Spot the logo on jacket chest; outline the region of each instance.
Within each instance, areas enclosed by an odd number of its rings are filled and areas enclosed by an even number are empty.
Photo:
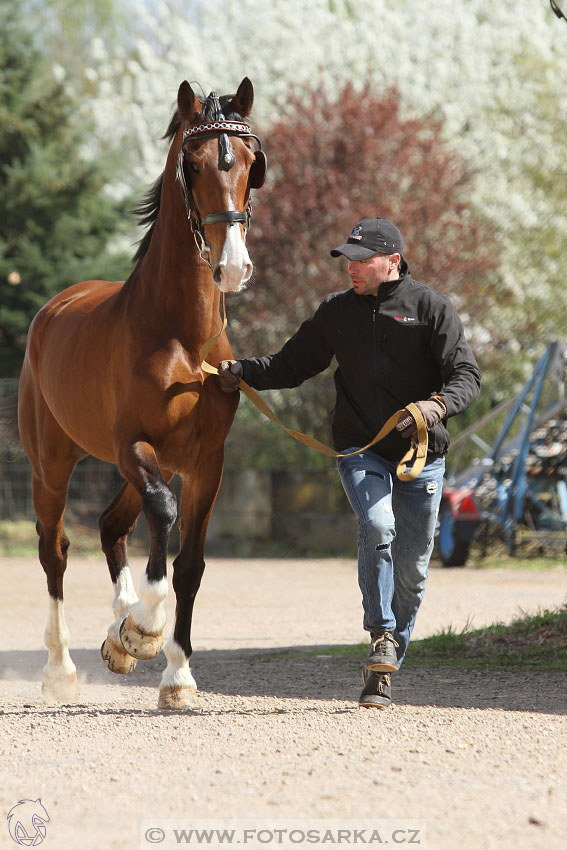
[[[406,316],[394,316],[395,321],[399,322],[400,323],[411,323],[416,321],[416,317]]]

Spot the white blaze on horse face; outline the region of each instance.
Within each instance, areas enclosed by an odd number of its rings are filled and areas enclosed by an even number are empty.
[[[222,292],[239,292],[251,277],[253,268],[246,246],[241,226],[237,224],[227,226],[225,239],[219,260],[213,274],[215,281]]]
[[[49,701],[64,702],[76,702],[78,698],[78,688],[76,668],[69,654],[70,635],[65,620],[64,614],[63,601],[50,597],[48,619],[43,641],[49,652],[48,662],[43,670],[42,683],[42,691],[45,698]]]

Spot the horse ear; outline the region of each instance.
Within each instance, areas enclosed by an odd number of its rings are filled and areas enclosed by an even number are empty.
[[[190,84],[185,79],[181,84],[178,91],[178,96],[177,100],[178,104],[178,110],[182,118],[186,120],[191,120],[198,109],[200,103],[193,91]]]
[[[236,93],[231,102],[231,106],[234,111],[239,113],[244,118],[250,114],[254,99],[254,92],[253,85],[249,78],[245,77],[241,82]]]

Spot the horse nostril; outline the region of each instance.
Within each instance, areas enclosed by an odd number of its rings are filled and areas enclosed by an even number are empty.
[[[217,265],[214,270],[213,272],[213,276],[214,280],[217,284],[221,284],[222,272],[222,267],[221,265]]]

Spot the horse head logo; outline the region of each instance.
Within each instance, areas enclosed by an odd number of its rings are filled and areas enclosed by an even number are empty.
[[[17,845],[29,847],[37,846],[42,843],[46,836],[46,823],[50,821],[49,816],[40,799],[33,800],[25,799],[19,801],[8,813],[7,818],[10,835]]]

